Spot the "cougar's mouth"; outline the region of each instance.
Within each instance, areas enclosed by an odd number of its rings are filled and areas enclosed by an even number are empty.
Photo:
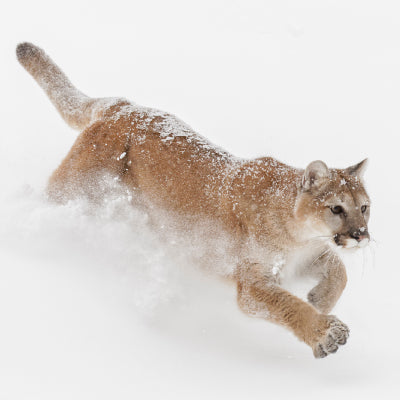
[[[364,235],[355,237],[352,235],[338,234],[333,235],[333,239],[336,245],[347,249],[354,248],[362,248],[366,246],[369,242],[369,235]]]
[[[339,234],[335,234],[333,238],[336,245],[338,246],[342,246],[340,239],[340,235]]]

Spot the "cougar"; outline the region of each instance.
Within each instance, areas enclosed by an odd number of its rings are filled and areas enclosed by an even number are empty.
[[[106,172],[139,194],[142,203],[150,210],[159,209],[195,224],[202,220],[219,227],[230,239],[236,262],[229,277],[236,283],[238,306],[247,314],[260,317],[284,326],[311,348],[316,359],[337,351],[339,346],[345,344],[349,334],[349,328],[335,316],[329,314],[346,286],[346,271],[337,249],[359,248],[368,244],[370,239],[367,226],[370,212],[370,202],[362,180],[367,160],[344,169],[330,168],[322,161],[313,161],[304,169],[289,166],[270,157],[247,160],[237,158],[211,144],[175,116],[155,109],[139,106],[122,98],[91,98],[76,89],[57,65],[38,47],[29,43],[18,44],[16,51],[18,60],[44,90],[65,121],[72,127],[81,132],[68,154],[49,179],[48,196],[55,201],[63,201],[79,195],[94,197],[100,193],[98,178]],[[311,276],[316,282],[304,301],[284,288],[285,277],[289,274]]]

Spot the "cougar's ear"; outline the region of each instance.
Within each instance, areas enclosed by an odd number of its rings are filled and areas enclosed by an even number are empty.
[[[326,164],[322,161],[314,161],[309,164],[306,169],[303,175],[301,185],[303,190],[306,191],[310,190],[314,188],[318,188],[322,186],[330,177],[330,172]]]
[[[364,160],[357,164],[349,167],[346,169],[345,170],[346,173],[353,176],[358,176],[356,177],[362,178],[368,164],[368,159],[364,159]]]

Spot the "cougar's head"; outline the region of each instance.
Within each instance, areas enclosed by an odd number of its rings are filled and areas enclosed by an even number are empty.
[[[363,184],[362,178],[367,162],[366,160],[346,169],[329,169],[323,161],[315,161],[309,164],[303,174],[299,187],[295,213],[296,218],[304,228],[305,236],[309,238],[316,237],[330,237],[336,245],[346,248],[364,247],[369,241],[368,223],[370,212],[370,201]]]

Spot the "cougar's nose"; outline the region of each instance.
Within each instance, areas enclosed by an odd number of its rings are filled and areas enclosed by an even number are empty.
[[[370,239],[370,236],[368,232],[365,228],[362,228],[358,230],[353,232],[350,236],[359,242],[360,242],[365,239]]]

